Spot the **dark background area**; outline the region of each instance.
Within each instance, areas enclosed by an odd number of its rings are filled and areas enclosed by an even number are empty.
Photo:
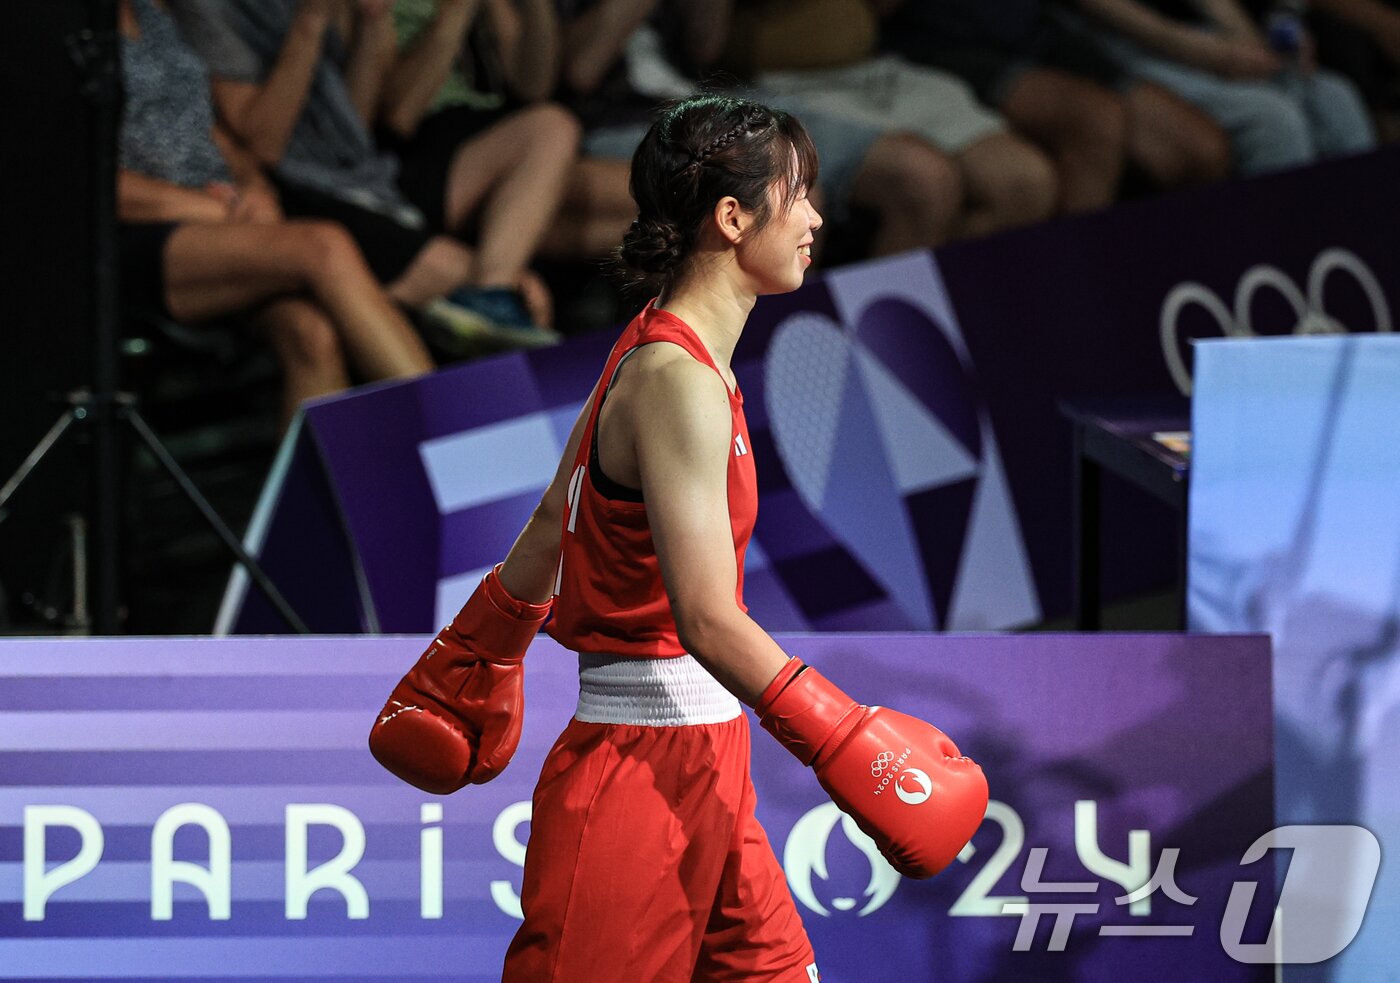
[[[0,91],[6,92],[6,138],[0,141],[0,210],[5,230],[0,236],[0,268],[5,270],[3,353],[0,365],[0,481],[6,480],[64,409],[54,398],[89,377],[93,305],[92,106],[82,93],[82,79],[64,41],[91,25],[89,3],[28,0],[11,8],[0,44]],[[64,516],[82,506],[87,491],[78,442],[70,439],[54,451],[11,503],[0,525],[0,584],[8,599],[8,619],[19,624],[31,620],[24,607],[26,593],[64,603],[72,585],[66,573]]]
[[[0,479],[6,481],[66,407],[62,395],[92,380],[96,304],[94,299],[96,112],[70,48],[97,21],[96,0],[24,0],[12,9],[0,45],[0,91],[6,92],[6,139],[0,140],[0,269],[6,270],[3,315],[5,345],[0,367]],[[229,329],[174,335],[172,326],[125,323],[118,349],[123,388],[138,392],[145,417],[235,531],[241,533],[275,450],[278,385],[275,365],[253,338]],[[150,456],[125,432],[123,502],[128,536],[121,544],[124,630],[133,633],[208,633],[229,568],[227,554]],[[0,522],[0,629],[27,633],[73,630],[72,517],[86,509],[90,494],[90,434],[82,425],[73,427],[16,494]]]

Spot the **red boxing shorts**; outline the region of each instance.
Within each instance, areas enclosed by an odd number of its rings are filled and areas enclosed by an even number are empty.
[[[810,983],[819,980],[812,951],[780,866],[754,813],[756,798],[749,771],[750,727],[737,702],[691,658],[640,660],[581,655],[580,709],[548,754],[535,792],[522,891],[523,922],[507,953],[502,983]]]

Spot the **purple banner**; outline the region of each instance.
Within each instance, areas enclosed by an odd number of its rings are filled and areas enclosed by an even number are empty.
[[[396,678],[416,657],[424,638],[40,641],[0,643],[0,980],[497,979],[506,944],[518,924],[518,893],[532,787],[547,749],[572,712],[577,685],[572,657],[541,637],[527,661],[527,715],[520,752],[499,780],[442,799],[424,795],[383,773],[365,749],[366,730]],[[1267,981],[1273,970],[1234,961],[1221,942],[1262,939],[1274,895],[1271,863],[1240,864],[1247,847],[1273,825],[1268,643],[1262,637],[829,635],[781,637],[786,649],[810,661],[861,700],[885,702],[939,724],[985,767],[994,803],[962,861],[930,882],[902,881],[843,820],[810,774],[756,727],[752,745],[760,817],[783,862],[827,983],[1181,980]],[[1227,897],[1235,881],[1260,884],[1246,926],[1222,929]],[[1164,873],[1193,904],[1156,892],[1130,904],[1116,900]]]
[[[749,603],[760,623],[774,630],[977,630],[1027,624],[1069,608],[1072,458],[1070,432],[1057,407],[1062,398],[1181,393],[1190,387],[1189,340],[1198,337],[1391,328],[1389,285],[1400,279],[1400,229],[1368,218],[1389,194],[1400,148],[1293,172],[1184,192],[1079,218],[815,276],[797,293],[760,299],[735,357],[759,469],[760,511],[746,579]],[[457,366],[415,383],[379,388],[309,405],[248,540],[297,607],[318,631],[428,631],[445,621],[512,541],[551,475],[576,409],[590,391],[615,335],[606,331],[551,350]],[[1104,515],[1104,592],[1111,598],[1166,583],[1173,569],[1176,524],[1146,495],[1110,485]],[[276,633],[286,626],[236,573],[217,630]]]

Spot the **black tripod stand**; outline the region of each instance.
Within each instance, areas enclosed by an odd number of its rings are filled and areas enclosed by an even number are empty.
[[[242,565],[294,631],[305,634],[310,632],[278,589],[195,485],[140,414],[135,396],[124,392],[113,393],[105,405],[99,404],[99,397],[87,388],[68,393],[69,407],[58,419],[8,481],[0,489],[0,522],[6,517],[5,505],[44,458],[59,442],[75,423],[89,423],[97,433],[93,443],[94,457],[101,458],[103,440],[120,441],[119,434],[102,434],[97,421],[103,416],[109,418],[104,425],[110,428],[119,423],[128,424],[187,499],[197,509],[238,563]],[[99,635],[117,631],[119,595],[114,583],[109,591],[104,592],[98,577],[92,629]],[[99,550],[95,551],[94,572],[110,570],[114,582],[119,565],[117,556]],[[111,543],[120,537],[103,535],[102,516],[93,524],[98,544]],[[80,577],[87,558],[80,552],[76,564]],[[106,487],[103,476],[97,475],[94,483]],[[112,481],[110,488],[120,488],[120,481]],[[116,518],[121,516],[120,508],[115,508]],[[99,505],[99,514],[107,510]]]
[[[117,131],[120,102],[120,67],[116,0],[89,0],[90,26],[64,38],[69,54],[82,79],[81,92],[92,107],[94,252],[92,279],[94,299],[92,385],[74,390],[66,396],[67,408],[0,490],[0,522],[7,502],[76,423],[91,432],[91,497],[87,519],[87,554],[75,556],[75,579],[90,581],[91,620],[87,627],[96,634],[116,634],[120,627],[120,525],[123,517],[121,468],[122,428],[131,428],[295,632],[308,633],[307,627],[146,423],[132,394],[119,391],[119,328],[116,238]]]

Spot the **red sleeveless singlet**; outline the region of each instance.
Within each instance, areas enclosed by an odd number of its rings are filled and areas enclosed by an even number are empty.
[[[564,521],[552,619],[544,630],[564,646],[573,650],[641,658],[669,658],[686,654],[680,643],[649,528],[645,505],[635,493],[630,500],[624,497],[629,491],[613,484],[598,469],[595,445],[599,412],[620,362],[627,354],[646,343],[667,342],[680,346],[698,361],[719,372],[711,356],[690,327],[674,315],[654,309],[654,300],[625,329],[606,362],[572,469]],[[757,513],[757,483],[740,391],[729,392],[732,428],[727,480],[729,512],[737,575],[736,604],[746,611],[743,599],[744,556]]]

